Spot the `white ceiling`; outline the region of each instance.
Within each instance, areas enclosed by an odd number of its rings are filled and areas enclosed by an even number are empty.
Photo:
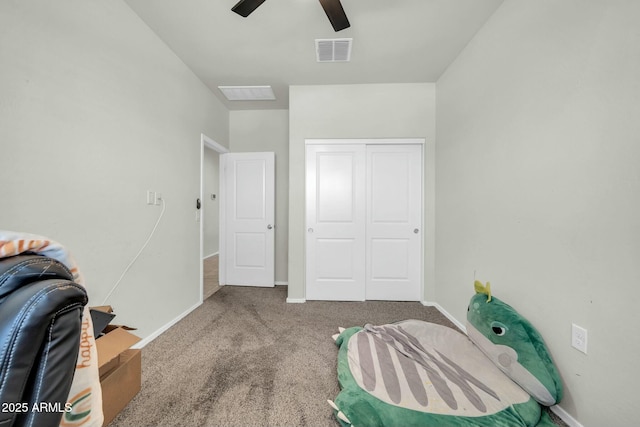
[[[342,4],[351,24],[350,28],[335,33],[318,0],[267,0],[247,18],[243,18],[230,10],[238,0],[124,0],[141,18],[221,100],[230,109],[288,109],[288,86],[295,85],[348,84],[361,83],[412,83],[435,82],[444,71],[504,0],[342,0]],[[353,38],[351,62],[320,63],[316,62],[315,43],[316,38]],[[276,96],[276,101],[227,101],[217,88],[221,85],[272,85]]]

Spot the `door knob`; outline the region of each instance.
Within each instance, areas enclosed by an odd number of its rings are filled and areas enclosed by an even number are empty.
[[[412,231],[416,234],[420,233],[419,232],[419,229],[417,228],[416,228]]]
[[[311,233],[315,232],[314,231],[313,228],[308,228],[308,232]]]
[[[273,227],[271,224],[268,224],[267,227],[270,231]]]

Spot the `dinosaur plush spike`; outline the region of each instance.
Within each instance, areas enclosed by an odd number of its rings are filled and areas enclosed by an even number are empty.
[[[476,280],[474,284],[475,292],[479,294],[483,294],[487,296],[487,298],[486,302],[491,302],[492,297],[491,296],[491,292],[490,281],[489,283],[488,281],[486,285],[483,285],[480,281]]]

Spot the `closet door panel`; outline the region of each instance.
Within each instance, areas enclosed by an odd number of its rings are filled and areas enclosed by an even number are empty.
[[[309,145],[306,150],[306,298],[310,300],[351,300],[360,301],[365,299],[365,175],[365,167],[366,149],[364,145],[339,145],[321,146]]]
[[[421,147],[417,145],[372,145],[367,147],[367,175],[366,280],[366,300],[398,300],[415,301],[420,300],[420,285],[422,209],[422,167]]]

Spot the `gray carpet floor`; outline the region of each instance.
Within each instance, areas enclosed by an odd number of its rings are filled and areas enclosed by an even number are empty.
[[[142,352],[142,390],[108,427],[172,426],[339,426],[326,400],[335,398],[339,391],[336,373],[337,349],[331,337],[339,327],[361,326],[366,323],[381,324],[412,318],[453,326],[436,308],[408,302],[336,302],[310,301],[303,304],[286,304],[287,287],[261,288],[225,286],[210,297],[202,305],[144,348]]]

